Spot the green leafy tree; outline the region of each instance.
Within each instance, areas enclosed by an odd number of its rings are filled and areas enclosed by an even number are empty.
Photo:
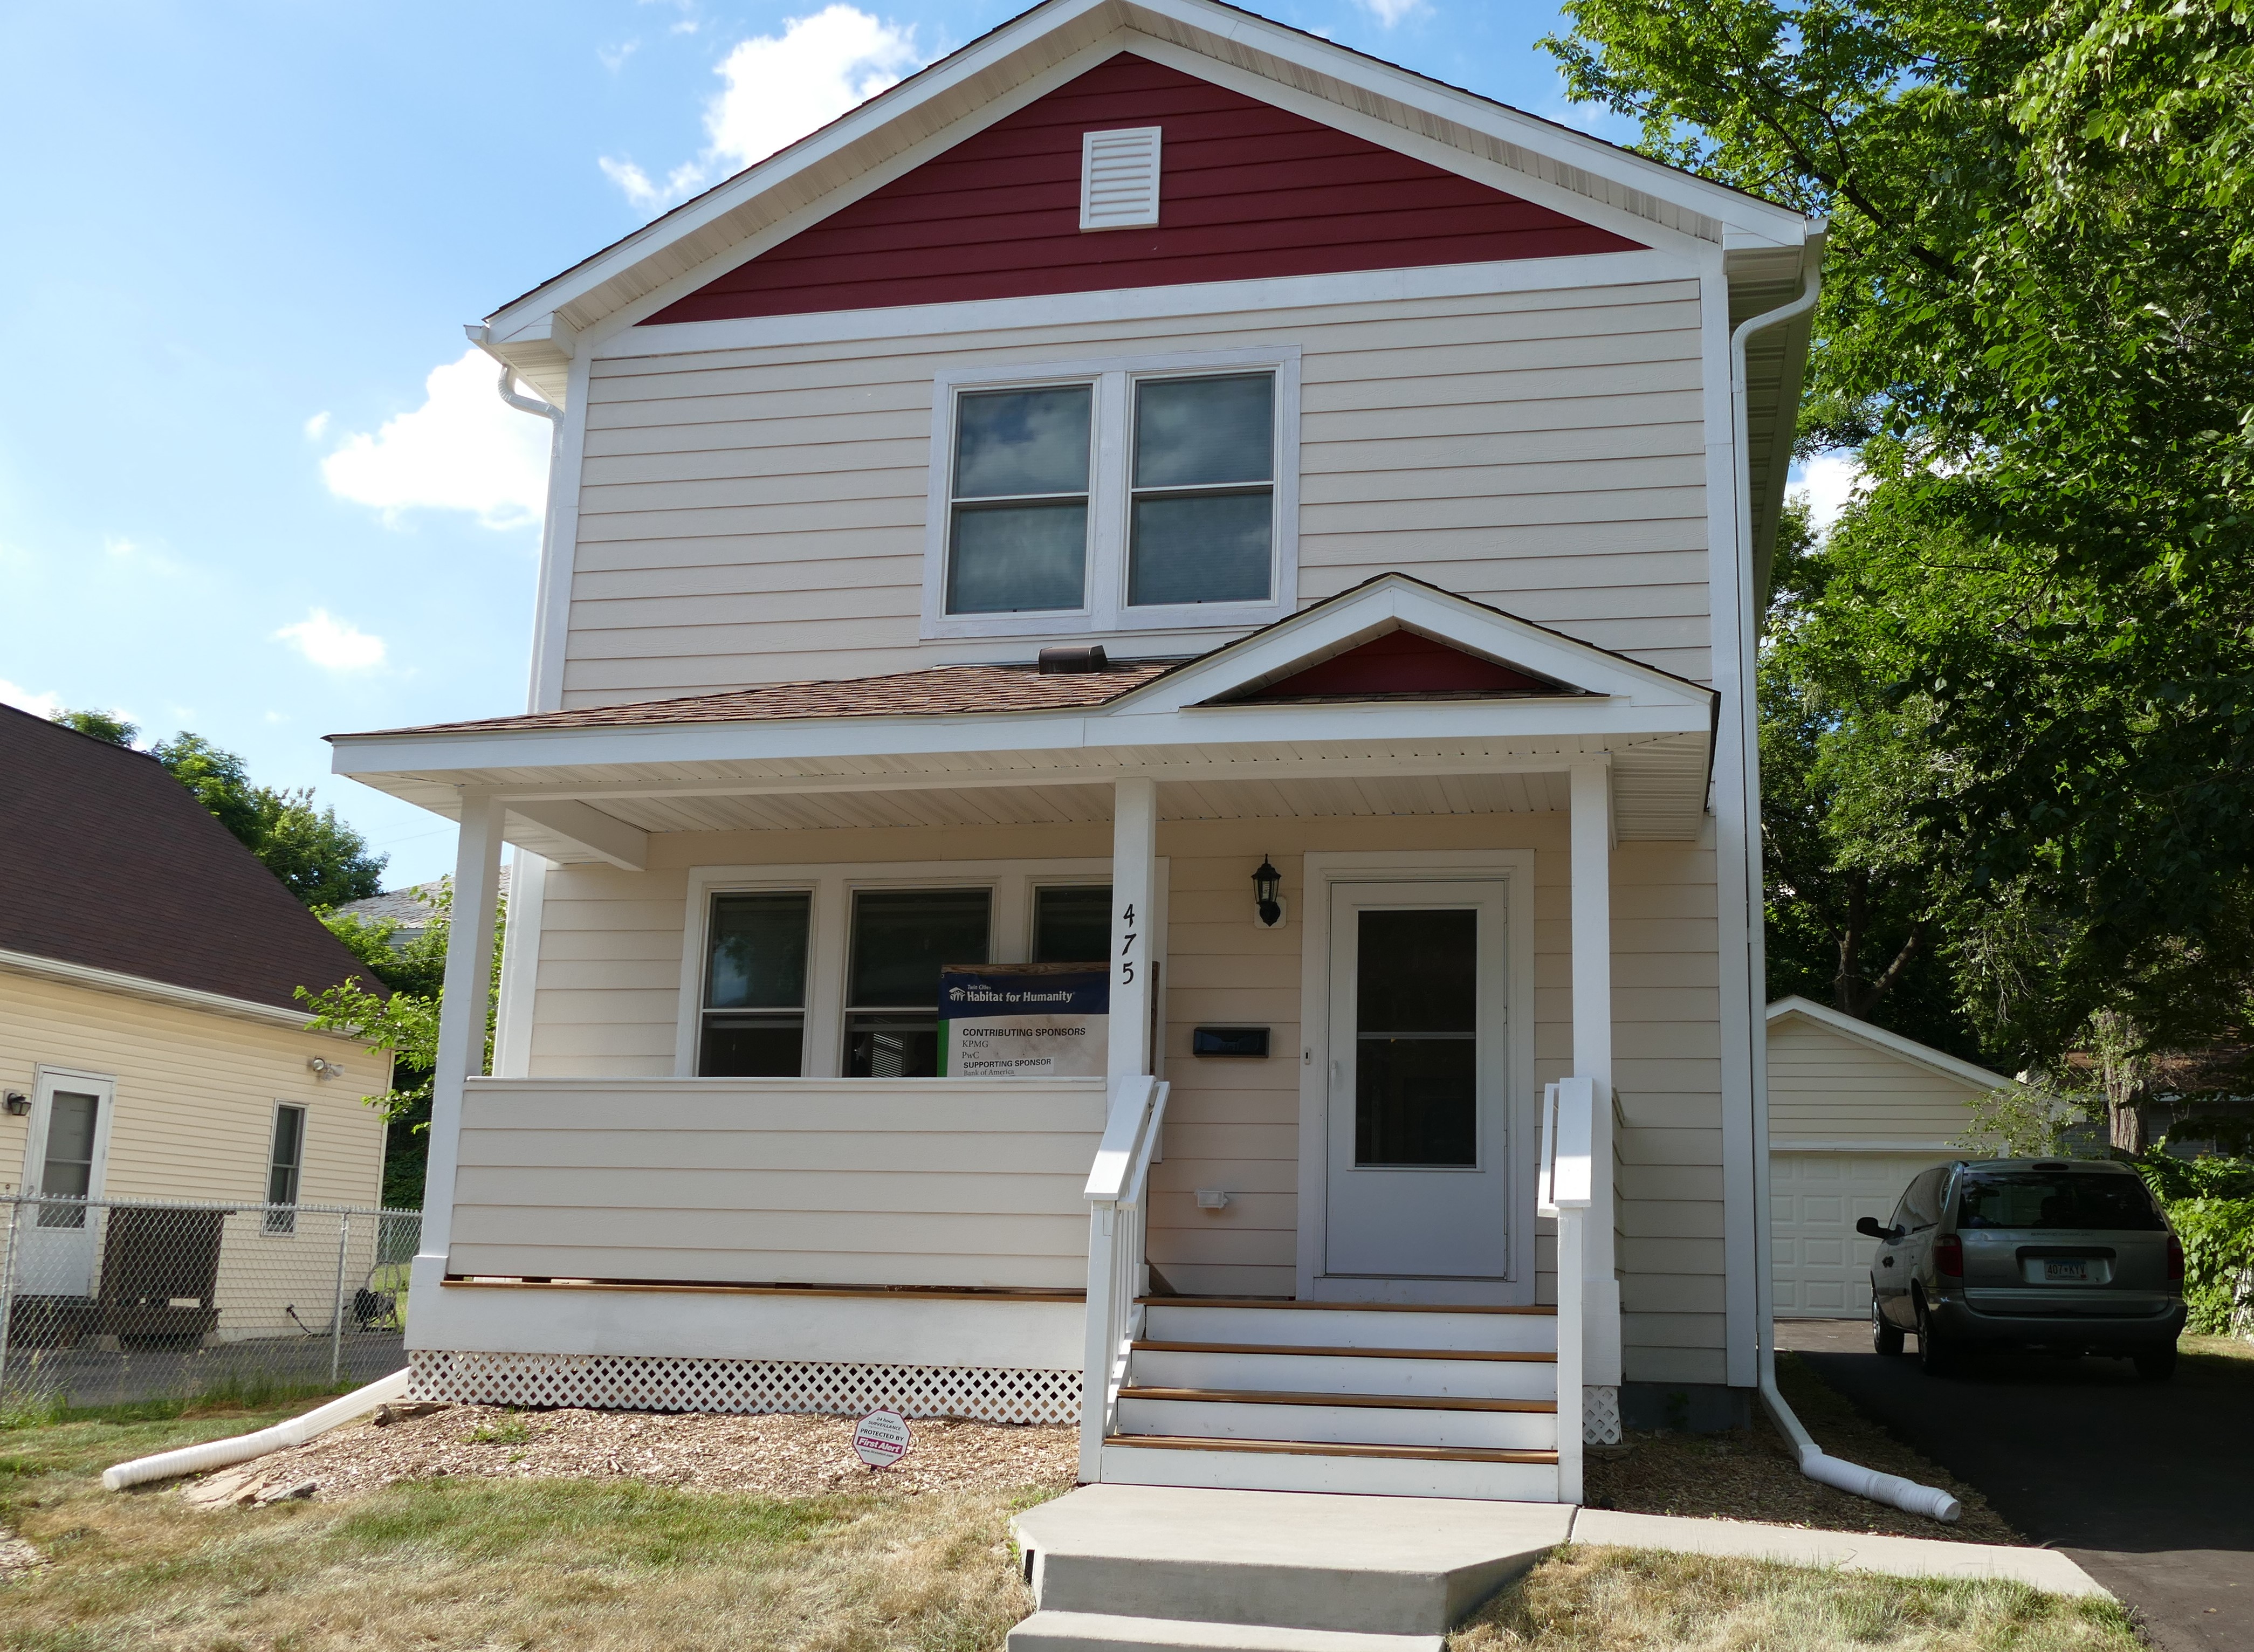
[[[393,920],[372,924],[332,913],[322,920],[368,966],[372,976],[392,990],[387,994],[372,991],[356,977],[317,994],[301,987],[296,996],[313,1012],[311,1026],[363,1040],[393,1057],[389,1088],[362,1098],[391,1122],[384,1174],[385,1202],[404,1208],[420,1207],[453,898],[450,878],[426,899],[433,912],[422,934],[396,948],[393,943],[401,927]],[[486,1038],[480,1071],[490,1070],[506,920],[505,902],[498,909],[489,971]]]
[[[80,733],[119,746],[130,748],[141,732],[137,725],[114,714],[97,710],[65,710],[51,713],[51,720]]]
[[[190,732],[153,746],[150,753],[302,901],[317,907],[336,906],[380,893],[385,858],[371,854],[363,837],[338,818],[332,808],[316,809],[312,790],[284,791],[254,784],[242,759]]]
[[[1986,1045],[2053,1064],[2104,1025],[2138,1051],[2212,1036],[2244,1013],[2254,910],[2254,588],[2244,577],[2254,514],[2254,17],[2244,0],[1988,0],[1968,6],[1720,0],[1572,0],[1570,35],[1552,42],[1573,94],[1635,118],[1647,151],[1830,218],[1830,255],[1802,421],[1803,448],[1856,447],[1872,484],[1826,548],[1830,567],[1802,628],[1794,692],[1822,694],[1819,775],[1838,788],[1826,830],[1843,867],[1926,869],[1928,929]]]

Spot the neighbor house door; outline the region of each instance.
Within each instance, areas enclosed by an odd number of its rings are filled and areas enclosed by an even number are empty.
[[[1506,884],[1501,881],[1337,882],[1331,886],[1326,1214],[1323,1272],[1331,1278],[1501,1280],[1509,1270]]]
[[[26,1190],[57,1200],[29,1207],[18,1219],[16,1290],[24,1296],[93,1297],[97,1217],[79,1201],[102,1196],[115,1082],[107,1077],[42,1070],[36,1086],[24,1180]]]

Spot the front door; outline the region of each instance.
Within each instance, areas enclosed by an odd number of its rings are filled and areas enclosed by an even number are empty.
[[[30,1207],[30,1222],[19,1226],[16,1291],[24,1296],[93,1297],[96,1231],[93,1214],[81,1200],[101,1197],[114,1083],[107,1078],[43,1072],[37,1086],[28,1142],[24,1181],[27,1189],[58,1200]]]
[[[1324,1273],[1332,1278],[1500,1280],[1508,1272],[1506,885],[1501,881],[1340,883],[1332,885],[1327,1186]]]

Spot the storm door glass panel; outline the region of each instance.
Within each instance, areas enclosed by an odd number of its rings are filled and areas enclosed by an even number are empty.
[[[1077,610],[1085,605],[1093,387],[1082,385],[966,394],[957,398],[946,606],[949,614]]]
[[[805,890],[716,894],[712,901],[697,1071],[704,1076],[797,1076],[802,1075],[811,894]]]
[[[100,1099],[93,1094],[58,1090],[52,1095],[39,1192],[63,1199],[85,1200],[90,1190]],[[38,1223],[39,1227],[77,1228],[86,1226],[86,1209],[82,1204],[40,1206]]]
[[[1477,912],[1465,909],[1363,910],[1357,914],[1355,1163],[1362,1166],[1469,1167],[1477,1165]]]
[[[983,887],[920,890],[864,890],[855,893],[849,965],[844,1063],[846,1077],[928,1077],[937,1075],[939,981],[944,967],[988,962],[992,892]]]
[[[304,1156],[305,1108],[284,1104],[276,1107],[272,1136],[267,1194],[268,1209],[262,1222],[266,1233],[284,1234],[295,1232],[295,1205],[298,1202]]]
[[[1265,601],[1271,594],[1274,523],[1274,375],[1265,374],[1141,381],[1136,385],[1128,602],[1132,606]]]
[[[1111,891],[1108,885],[1036,888],[1035,894],[1035,931],[1032,962],[1102,962],[1107,959]]]

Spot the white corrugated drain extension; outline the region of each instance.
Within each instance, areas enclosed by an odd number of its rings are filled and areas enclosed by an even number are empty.
[[[129,1461],[106,1469],[102,1477],[104,1488],[115,1491],[136,1484],[196,1474],[239,1463],[307,1441],[388,1403],[404,1398],[411,1382],[411,1370],[402,1369],[297,1418],[252,1433],[206,1442]]]

